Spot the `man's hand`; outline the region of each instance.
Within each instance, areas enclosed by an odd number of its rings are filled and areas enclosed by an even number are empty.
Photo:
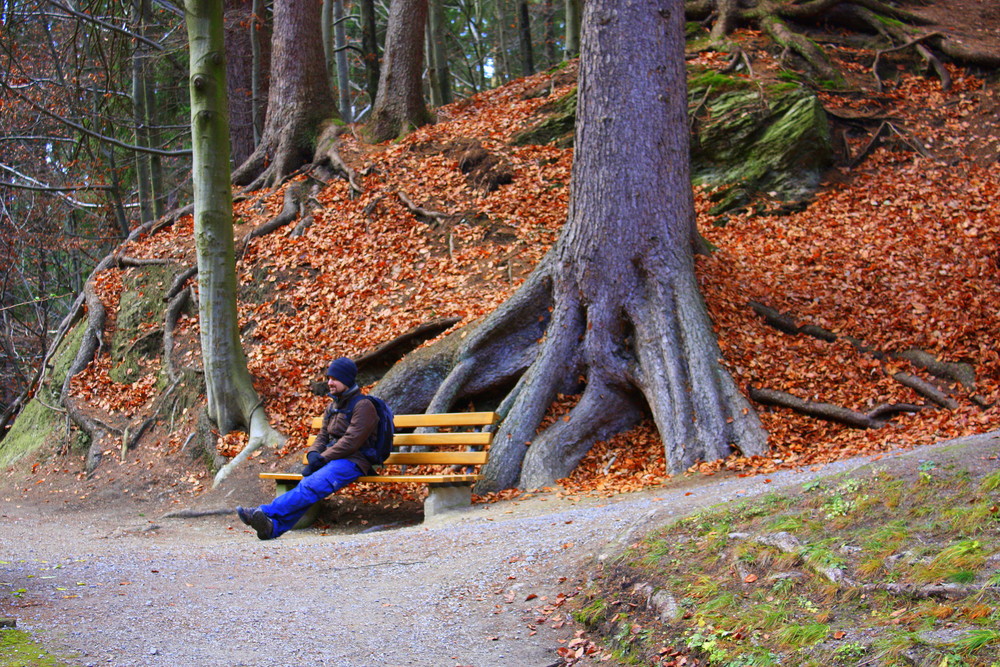
[[[326,461],[319,452],[311,451],[306,455],[310,472],[315,472],[325,465]]]

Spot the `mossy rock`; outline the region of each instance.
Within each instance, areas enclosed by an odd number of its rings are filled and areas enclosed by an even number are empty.
[[[158,356],[162,351],[162,335],[143,335],[162,327],[166,305],[163,297],[180,268],[175,265],[154,265],[128,271],[123,277],[123,290],[120,297],[115,330],[111,340],[112,367],[109,373],[112,380],[121,383],[131,383],[139,379],[144,373],[141,367],[141,360]]]
[[[739,77],[729,77],[714,72],[692,77],[688,98],[694,126],[691,142],[692,177],[697,182],[723,186],[722,203],[714,212],[718,213],[745,203],[756,192],[769,192],[781,200],[795,202],[808,198],[816,189],[823,173],[832,163],[833,156],[828,120],[820,102],[810,90],[793,83],[782,83],[759,87]]]

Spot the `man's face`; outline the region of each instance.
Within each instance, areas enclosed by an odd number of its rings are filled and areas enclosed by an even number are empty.
[[[334,394],[338,394],[342,393],[347,390],[347,386],[335,378],[331,377],[328,377],[328,385],[330,389],[330,393]]]

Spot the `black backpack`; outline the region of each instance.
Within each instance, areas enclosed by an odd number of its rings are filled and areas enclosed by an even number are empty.
[[[394,434],[394,414],[390,406],[382,399],[372,395],[358,395],[350,403],[345,410],[339,411],[347,414],[348,422],[358,400],[367,399],[373,403],[378,416],[378,423],[376,428],[360,451],[372,465],[382,465],[391,452]]]

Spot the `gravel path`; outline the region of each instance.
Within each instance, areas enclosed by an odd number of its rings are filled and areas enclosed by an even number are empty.
[[[453,665],[542,667],[560,662],[555,650],[574,633],[559,595],[572,595],[583,582],[581,565],[628,544],[644,527],[707,505],[770,491],[865,464],[869,458],[833,463],[816,472],[784,472],[765,478],[710,477],[675,481],[660,489],[620,497],[612,501],[560,499],[551,494],[522,501],[479,506],[429,524],[362,534],[321,535],[317,530],[295,531],[273,541],[261,542],[232,515],[192,519],[151,519],[125,507],[109,513],[59,512],[7,503],[1,506],[0,555],[0,616],[16,616],[19,627],[34,632],[46,647],[76,653],[80,665],[247,666],[255,665],[434,666]],[[24,588],[19,599],[5,593]]]

